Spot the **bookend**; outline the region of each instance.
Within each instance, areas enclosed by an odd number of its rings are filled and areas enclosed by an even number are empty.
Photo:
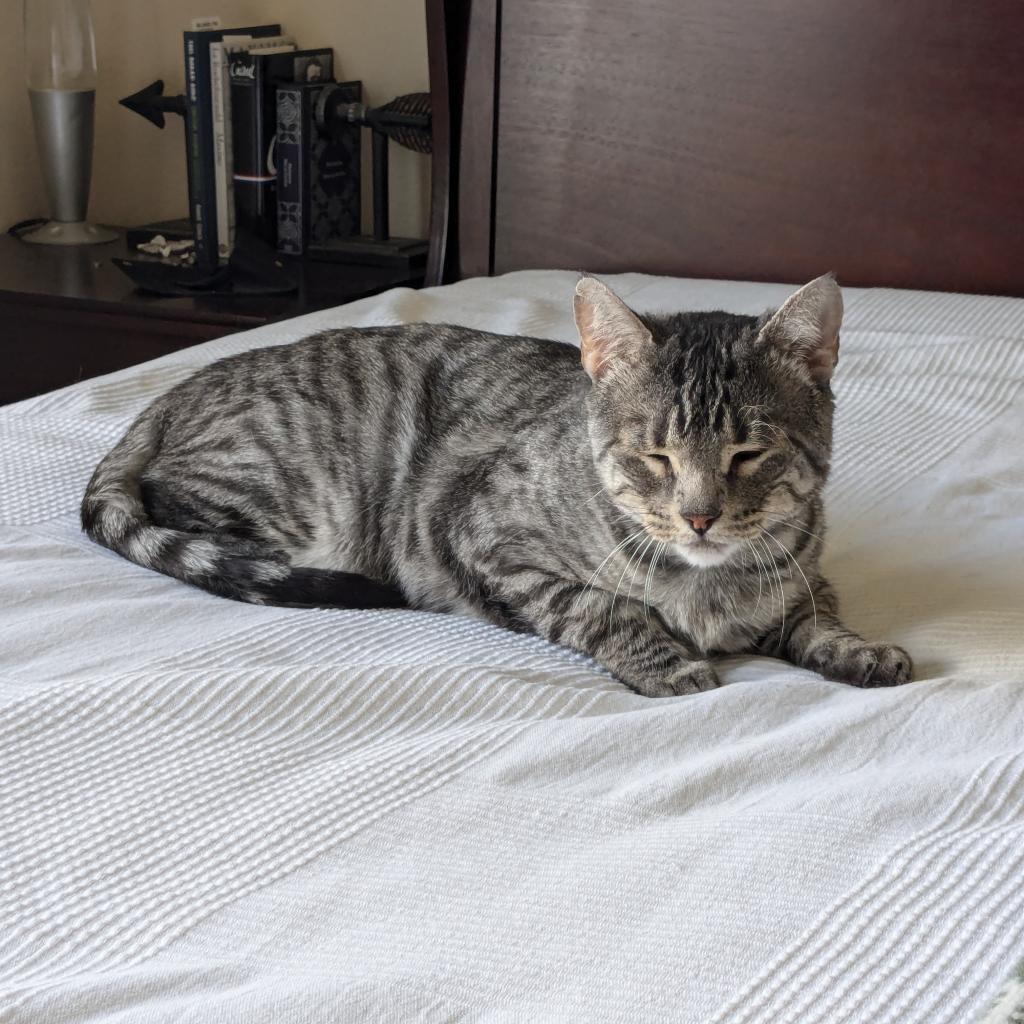
[[[401,96],[378,108],[369,108],[364,103],[350,102],[340,89],[328,83],[321,92],[317,103],[316,118],[320,130],[330,136],[338,135],[355,124],[371,128],[372,139],[373,234],[331,241],[310,246],[308,251],[310,258],[337,262],[415,268],[425,264],[429,247],[426,240],[390,236],[388,177],[389,142],[393,141],[416,152],[430,153],[432,144],[430,94],[422,93]]]

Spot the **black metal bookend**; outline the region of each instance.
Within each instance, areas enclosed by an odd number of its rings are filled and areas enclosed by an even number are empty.
[[[316,112],[318,125],[327,135],[336,136],[352,124],[369,127],[372,138],[373,235],[331,241],[310,247],[309,253],[314,258],[342,262],[414,268],[425,265],[428,247],[426,240],[390,236],[388,173],[389,169],[389,143],[393,141],[416,152],[429,153],[432,145],[430,95],[426,93],[410,94],[396,98],[386,105],[376,108],[348,101],[338,89],[328,84],[320,95]]]

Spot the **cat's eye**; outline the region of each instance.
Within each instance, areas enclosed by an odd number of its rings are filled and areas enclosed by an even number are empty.
[[[761,450],[749,449],[737,451],[732,455],[729,466],[729,473],[737,473],[741,467],[752,463],[761,457],[765,453]]]

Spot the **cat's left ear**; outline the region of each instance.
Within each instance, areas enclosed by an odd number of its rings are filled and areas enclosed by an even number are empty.
[[[581,344],[581,357],[584,368],[595,384],[616,368],[635,367],[642,363],[652,343],[652,334],[632,310],[603,283],[592,277],[583,277],[577,285],[574,298],[574,314]]]
[[[838,360],[839,334],[843,313],[843,298],[834,275],[830,273],[813,280],[791,296],[768,321],[760,332],[759,340],[775,345],[803,363],[815,383],[828,384]]]

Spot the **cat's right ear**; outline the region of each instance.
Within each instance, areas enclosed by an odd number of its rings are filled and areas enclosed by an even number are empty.
[[[652,340],[651,334],[633,311],[604,284],[593,277],[583,277],[576,286],[574,301],[574,316],[581,343],[581,355],[583,367],[595,383],[617,368],[638,365]]]
[[[815,279],[792,295],[765,324],[759,337],[783,350],[803,365],[813,381],[820,385],[828,385],[837,362],[839,349],[839,335],[843,314],[843,298],[834,275],[830,273]]]

